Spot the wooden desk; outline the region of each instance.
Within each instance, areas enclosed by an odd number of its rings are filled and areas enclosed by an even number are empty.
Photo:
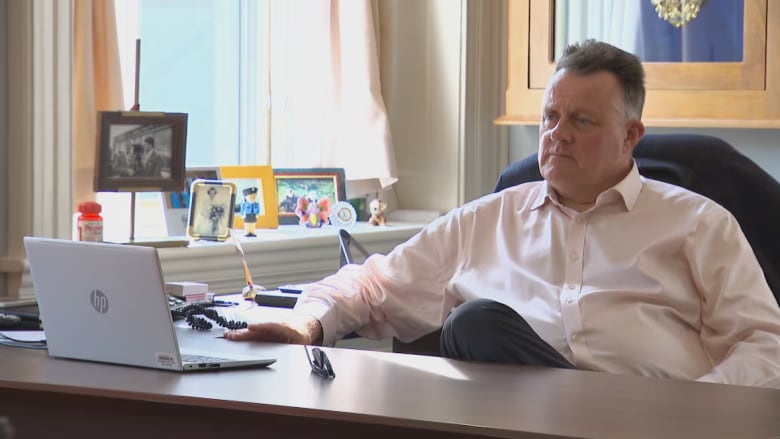
[[[187,374],[50,358],[45,351],[0,347],[0,416],[8,416],[18,439],[56,437],[102,438],[157,437],[205,438],[254,437],[319,438],[336,437],[568,437],[631,438],[720,437],[780,437],[780,391],[764,389],[615,375],[580,371],[466,363],[441,358],[332,348],[327,350],[338,377],[329,382],[311,374],[302,346],[231,342],[182,328],[182,345],[215,346],[238,352],[262,352],[275,356],[279,361],[267,369],[202,372]]]

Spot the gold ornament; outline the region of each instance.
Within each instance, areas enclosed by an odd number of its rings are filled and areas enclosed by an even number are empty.
[[[651,0],[659,17],[667,21],[674,26],[678,28],[695,19],[698,15],[705,0]]]

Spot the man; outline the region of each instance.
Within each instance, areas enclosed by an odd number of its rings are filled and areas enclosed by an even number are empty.
[[[130,148],[130,163],[129,176],[143,176],[144,168],[144,146],[140,143],[133,143]]]
[[[129,164],[128,155],[126,152],[126,147],[124,144],[115,145],[114,153],[112,159],[110,177],[125,177],[130,175],[129,169]]]
[[[150,137],[146,137],[144,140],[144,149],[143,164],[139,176],[158,177],[162,177],[165,166],[165,159],[156,151],[154,138]]]
[[[425,227],[420,233],[385,256],[374,255],[362,265],[348,265],[335,274],[307,288],[288,322],[251,325],[247,331],[229,333],[227,338],[328,344],[354,330],[367,337],[395,335],[409,341],[442,326],[441,353],[457,359],[514,363],[746,385],[780,386],[780,312],[760,267],[735,218],[721,206],[684,188],[640,177],[631,152],[644,133],[641,115],[645,94],[643,69],[637,57],[607,44],[591,40],[567,48],[544,93],[538,156],[543,182],[526,183],[487,196],[456,209]]]

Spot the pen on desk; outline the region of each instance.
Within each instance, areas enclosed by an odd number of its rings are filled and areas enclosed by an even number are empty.
[[[239,305],[237,302],[221,300],[214,300],[213,303],[214,305],[219,306],[235,306]]]
[[[252,288],[254,284],[249,271],[247,263],[245,259],[242,259],[243,267],[245,275],[245,279],[248,287]]]
[[[247,286],[251,288],[253,286],[253,282],[248,267],[243,249],[241,244],[235,233],[231,231],[230,235],[232,243],[240,255],[242,259],[243,269]]]
[[[266,289],[261,286],[255,285],[250,274],[244,251],[236,234],[231,231],[230,236],[232,242],[237,251],[241,256],[244,274],[246,283],[246,287],[243,288],[242,293],[243,298],[247,300],[254,300],[256,291]]]

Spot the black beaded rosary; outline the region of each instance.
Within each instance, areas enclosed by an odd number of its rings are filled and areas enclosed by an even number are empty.
[[[213,326],[211,322],[200,316],[202,315],[214,321],[220,326],[232,330],[242,329],[247,328],[248,324],[243,321],[227,320],[214,309],[205,307],[198,304],[190,304],[183,307],[171,311],[172,315],[174,319],[181,318],[185,319],[189,326],[197,330],[210,330]]]

